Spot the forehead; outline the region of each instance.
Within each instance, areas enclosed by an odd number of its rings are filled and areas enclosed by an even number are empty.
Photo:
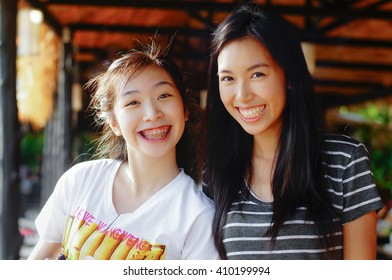
[[[162,79],[166,79],[171,81],[172,79],[171,75],[169,74],[167,70],[161,67],[153,65],[151,65],[143,68],[137,71],[130,77],[128,81],[134,81],[145,78],[146,79],[151,79],[155,78]]]
[[[138,71],[129,77],[125,86],[120,92],[124,93],[128,91],[145,91],[156,88],[156,87],[165,85],[170,86],[177,88],[170,74],[163,68],[156,66],[148,66]]]
[[[251,38],[245,38],[236,40],[230,42],[224,46],[218,56],[217,60],[219,69],[227,67],[244,65],[262,63],[269,65],[274,63],[273,59],[264,45],[260,43],[257,39]]]

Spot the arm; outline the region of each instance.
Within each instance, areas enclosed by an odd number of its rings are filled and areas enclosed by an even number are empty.
[[[28,260],[37,260],[52,259],[56,259],[59,254],[61,250],[61,243],[50,243],[41,239],[39,239],[39,240],[34,248],[28,258]]]
[[[343,213],[342,217],[343,231],[343,255],[344,259],[376,259],[377,235],[376,229],[377,219],[376,212],[384,206],[380,196],[371,171],[369,156],[367,149],[363,144],[357,144],[353,151],[344,171],[343,182]]]
[[[57,183],[53,192],[48,199],[35,220],[36,229],[39,237],[40,237],[37,243],[30,254],[28,260],[56,259],[61,250],[61,243],[63,238],[64,230],[67,219],[67,215],[65,210],[69,201],[69,193],[70,187],[66,188],[65,186],[73,186],[75,182],[67,180],[69,176],[65,176],[66,172],[60,178]],[[49,240],[53,242],[44,241],[46,240]]]
[[[348,223],[343,226],[343,259],[376,259],[376,241],[377,243],[376,225],[377,219],[375,210],[353,221]]]

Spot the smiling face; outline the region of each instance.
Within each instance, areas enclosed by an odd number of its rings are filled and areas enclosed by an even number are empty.
[[[175,156],[176,146],[184,131],[187,114],[185,113],[183,101],[180,93],[169,74],[165,70],[153,66],[149,66],[138,73],[130,79],[123,90],[116,98],[114,108],[114,118],[110,122],[110,126],[115,134],[124,138],[126,142],[129,156],[136,153],[141,153],[148,156],[153,157]]]
[[[260,42],[255,39],[249,38],[242,39],[233,41],[224,46],[217,59],[220,97],[226,109],[245,131],[254,136],[262,134],[271,133],[278,137],[282,126],[282,114],[286,101],[285,79],[284,72],[272,58],[267,50]]]

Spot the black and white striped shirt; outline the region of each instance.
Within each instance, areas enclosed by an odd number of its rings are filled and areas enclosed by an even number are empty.
[[[321,246],[320,237],[317,233],[314,222],[305,219],[306,211],[304,207],[298,208],[292,219],[285,222],[280,230],[275,243],[271,249],[270,239],[265,234],[270,225],[272,216],[272,203],[262,201],[256,197],[249,188],[245,185],[240,192],[238,197],[231,206],[224,229],[224,238],[223,242],[226,250],[228,259],[321,259],[325,258],[325,249]],[[330,245],[328,259],[343,259],[342,234],[342,226],[372,211],[382,208],[383,204],[374,181],[369,162],[368,152],[363,144],[349,137],[341,135],[327,135],[325,139],[325,163],[325,184],[331,196],[332,206],[336,211],[338,218],[333,221],[333,232],[329,240]]]

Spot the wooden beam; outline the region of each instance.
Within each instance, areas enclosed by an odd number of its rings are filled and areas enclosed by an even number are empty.
[[[46,6],[63,5],[93,6],[106,7],[108,6],[113,7],[147,8],[179,10],[191,10],[195,11],[200,10],[212,10],[216,12],[231,12],[241,1],[229,3],[213,2],[187,1],[161,1],[157,0],[153,1],[135,0],[131,1],[113,0],[52,0],[44,3]],[[368,19],[372,18],[381,19],[392,20],[392,12],[379,10],[369,11],[365,8],[340,9],[339,7],[330,7],[326,8],[313,6],[309,7],[305,5],[290,5],[268,4],[263,4],[281,14],[292,15],[303,15],[310,14],[314,16],[322,16],[331,17],[329,16],[343,17],[349,13],[353,18],[359,18]]]
[[[320,45],[334,45],[347,46],[362,47],[385,48],[392,48],[392,41],[390,40],[363,39],[359,39],[346,37],[326,37],[313,33],[307,33],[303,32],[301,35],[301,41],[308,42]]]
[[[7,260],[18,259],[22,239],[19,233],[18,227],[19,207],[19,179],[18,175],[19,163],[19,127],[17,115],[16,90],[16,25],[17,5],[15,0],[0,0],[0,259]]]
[[[62,31],[62,27],[60,23],[56,20],[48,10],[46,7],[46,4],[45,4],[39,0],[27,0],[31,5],[31,6],[40,10],[43,14],[44,20],[54,31],[59,37],[61,37]]]
[[[160,33],[165,32],[171,34],[185,35],[199,37],[209,37],[212,31],[208,29],[176,28],[165,28],[149,27],[134,25],[113,25],[91,24],[71,24],[69,27],[73,33],[78,31],[117,32],[124,33],[147,34],[155,34],[158,30]],[[311,33],[302,32],[301,37],[302,41],[323,45],[344,45],[360,47],[388,48],[392,48],[392,40],[386,40],[359,39],[346,37],[326,37]]]
[[[167,1],[161,1],[157,0],[153,1],[135,0],[130,1],[116,0],[68,0],[53,0],[45,3],[46,6],[63,5],[93,6],[106,7],[118,7],[141,8],[154,8],[158,9],[181,10],[215,10],[229,12],[236,6],[236,3],[222,3],[194,1],[175,1],[171,0]]]
[[[182,35],[201,37],[209,36],[211,34],[211,30],[207,29],[178,28],[174,28],[172,27],[168,28],[162,27],[151,27],[132,25],[114,25],[92,24],[72,24],[68,26],[73,33],[77,31],[86,31],[109,32],[131,33],[138,34],[156,34],[158,30],[162,34],[164,33]]]
[[[392,64],[371,63],[359,62],[348,62],[333,60],[317,60],[316,63],[316,67],[324,67],[339,68],[350,69],[363,70],[384,71],[392,71]]]
[[[348,95],[340,94],[336,92],[332,93],[326,93],[317,95],[317,99],[320,100],[321,106],[324,108],[329,108],[346,105],[355,104],[359,104],[367,101],[385,97],[392,96],[392,87],[384,87],[383,89],[377,90],[373,90],[358,94],[352,95]]]
[[[349,22],[359,18],[354,18],[353,19],[352,14],[348,13],[342,17],[340,17],[334,21],[326,25],[319,28],[318,32],[322,33],[326,33]],[[370,12],[370,11],[374,11],[384,4],[387,3],[391,2],[391,0],[381,0],[381,1],[374,3],[370,4],[367,6],[360,9],[365,9]],[[353,1],[353,5],[354,4],[359,1]]]
[[[314,84],[317,86],[333,86],[347,88],[360,88],[383,89],[384,85],[380,83],[369,82],[363,81],[347,81],[341,80],[321,79],[316,79],[318,78],[314,79]]]

